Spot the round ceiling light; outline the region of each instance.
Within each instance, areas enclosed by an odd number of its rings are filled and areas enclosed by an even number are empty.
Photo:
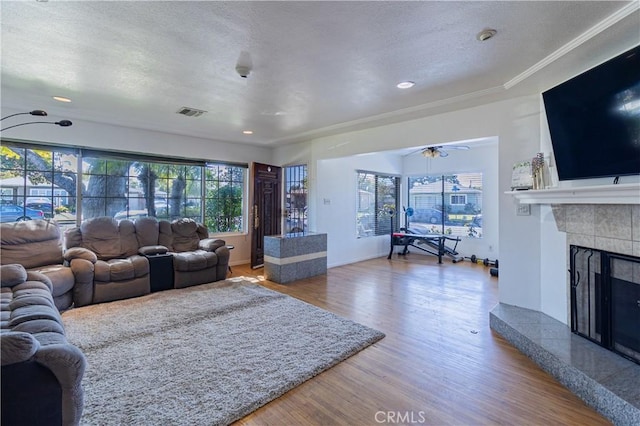
[[[398,83],[396,87],[400,89],[407,89],[412,87],[415,86],[415,82],[411,81],[404,81],[399,83]]]
[[[484,29],[478,33],[476,37],[477,39],[478,40],[482,42],[487,40],[491,38],[496,35],[497,31],[494,29]]]

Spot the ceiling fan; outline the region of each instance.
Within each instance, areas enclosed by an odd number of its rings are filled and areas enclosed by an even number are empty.
[[[449,155],[447,151],[450,150],[470,150],[469,146],[461,145],[445,145],[441,146],[433,146],[427,147],[421,150],[421,154],[425,157],[429,158],[446,157]]]

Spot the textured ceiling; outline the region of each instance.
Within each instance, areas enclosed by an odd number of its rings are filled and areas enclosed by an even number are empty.
[[[519,2],[444,1],[380,2],[219,2],[96,1],[68,2],[1,1],[2,106],[24,110],[40,108],[72,119],[76,118],[220,140],[271,146],[380,123],[492,96],[506,96],[518,91],[504,89],[520,77],[578,38],[621,9],[626,10],[622,30],[637,29],[639,11],[627,2],[597,1],[589,2],[545,1]],[[175,111],[184,106],[208,111],[198,118],[179,116]],[[250,76],[244,80],[234,70],[239,60],[253,64]],[[476,34],[484,28],[497,28],[498,34],[487,42],[476,41]],[[413,89],[399,90],[394,86],[405,79],[417,82]],[[74,102],[63,105],[50,99],[54,95],[70,97]],[[254,130],[253,136],[242,135],[244,129]]]

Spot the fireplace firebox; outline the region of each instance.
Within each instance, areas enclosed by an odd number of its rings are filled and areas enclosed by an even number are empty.
[[[571,321],[571,331],[640,364],[640,258],[574,245],[570,245]]]

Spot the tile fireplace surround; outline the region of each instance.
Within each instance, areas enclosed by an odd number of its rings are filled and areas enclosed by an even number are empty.
[[[584,338],[571,333],[569,326],[543,313],[500,303],[490,312],[490,327],[498,333],[587,403],[617,425],[640,425],[640,366]],[[640,256],[640,204],[553,204],[552,209],[558,230],[567,233],[567,254],[570,245],[589,247],[627,255]],[[567,295],[569,287],[567,273]]]

